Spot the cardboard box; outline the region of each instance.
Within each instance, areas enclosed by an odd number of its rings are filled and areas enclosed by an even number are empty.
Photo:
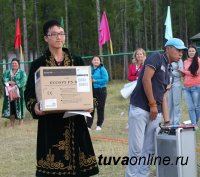
[[[35,73],[35,85],[37,101],[40,102],[40,109],[46,112],[53,111],[58,112],[56,111],[79,110],[87,110],[93,108],[93,98],[92,87],[91,74],[91,70],[90,66],[72,66],[68,67],[40,67]]]

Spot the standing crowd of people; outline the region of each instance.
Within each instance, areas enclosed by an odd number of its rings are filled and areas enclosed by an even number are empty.
[[[56,66],[80,66],[84,65],[83,60],[79,57],[72,55],[68,49],[63,47],[65,40],[65,32],[63,28],[57,20],[49,20],[44,24],[43,29],[44,40],[47,44],[48,48],[42,56],[32,62],[27,79],[26,73],[20,69],[20,62],[15,57],[11,62],[11,69],[7,70],[3,73],[2,81],[5,86],[2,114],[2,118],[10,118],[10,127],[14,127],[15,119],[19,120],[20,127],[23,123],[25,115],[25,103],[27,109],[31,114],[33,118],[38,120],[37,140],[36,173],[36,177],[87,177],[98,174],[99,170],[90,135],[94,119],[95,109],[97,109],[97,117],[96,130],[101,132],[104,119],[104,112],[107,94],[108,73],[103,64],[100,56],[94,56],[91,63],[92,83],[93,87],[94,109],[91,113],[92,118],[76,115],[63,120],[63,113],[46,113],[40,110],[40,106],[36,96],[34,76],[37,69],[42,66],[47,66],[51,67]],[[128,156],[137,158],[141,157],[147,157],[155,152],[154,141],[154,134],[155,130],[164,119],[164,125],[168,125],[172,124],[177,125],[181,124],[182,110],[182,90],[183,88],[191,124],[197,125],[200,117],[200,60],[196,46],[189,46],[188,51],[182,40],[177,38],[170,38],[165,45],[165,51],[163,54],[156,52],[147,57],[145,51],[141,48],[134,51],[132,63],[129,67],[128,74],[128,81],[137,81],[136,86],[131,95],[128,117]],[[150,173],[150,167],[141,163],[141,165],[127,165],[125,177],[148,177]],[[183,62],[183,51],[187,51],[188,58]]]

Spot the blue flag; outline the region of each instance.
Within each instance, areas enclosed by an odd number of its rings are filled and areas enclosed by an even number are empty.
[[[165,30],[165,37],[168,41],[170,38],[173,38],[172,30],[171,19],[170,6],[168,6],[167,13],[166,21],[165,22],[166,29]]]

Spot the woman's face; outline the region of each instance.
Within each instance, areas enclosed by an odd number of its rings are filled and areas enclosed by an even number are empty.
[[[101,63],[100,58],[99,57],[95,57],[92,59],[92,63],[94,67],[98,67]]]
[[[138,50],[135,55],[136,61],[139,63],[143,63],[144,60],[144,56],[143,52],[144,51]]]
[[[19,67],[19,65],[17,61],[12,61],[12,68],[13,70],[17,70]]]
[[[188,55],[191,59],[192,58],[195,56],[196,52],[195,48],[192,48],[192,47],[188,49]]]

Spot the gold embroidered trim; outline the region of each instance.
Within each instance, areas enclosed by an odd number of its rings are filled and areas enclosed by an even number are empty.
[[[75,173],[65,172],[54,172],[50,173],[49,171],[43,170],[38,169],[37,171],[42,173],[45,174],[51,175],[49,174],[54,175],[59,175],[57,176],[66,175],[77,175]]]
[[[43,158],[39,160],[38,161],[37,166],[38,168],[42,168],[44,169],[43,170],[38,169],[37,171],[39,171],[43,173],[47,173],[52,174],[54,173],[58,175],[67,174],[71,174],[75,175],[76,173],[75,159],[74,136],[75,131],[74,126],[74,121],[71,121],[70,119],[69,126],[64,127],[66,128],[64,136],[64,140],[59,141],[58,144],[52,145],[52,147],[50,150],[49,148],[49,153],[47,155],[45,161]],[[68,160],[68,164],[67,165],[63,162],[60,161],[56,162],[55,161],[55,154],[50,153],[52,152],[52,148],[57,148],[60,151],[65,151],[64,158],[65,156],[65,160]],[[67,168],[68,172],[51,172],[44,170],[45,169],[58,170],[58,169],[65,170],[66,170]],[[70,134],[71,136],[72,150],[71,152],[70,148]],[[71,133],[70,131],[71,129]]]
[[[64,56],[64,66],[72,66],[72,62],[69,57],[69,55],[65,53]]]
[[[56,63],[56,62],[53,55],[51,54],[49,57],[49,59],[46,59],[46,64],[47,62],[46,66],[57,66]]]
[[[59,144],[53,145],[53,147],[57,147],[59,151],[60,150],[64,150],[65,151],[65,155],[64,156],[66,160],[70,160],[70,153],[71,155],[70,146],[70,130],[68,126],[67,126],[65,131],[65,135],[63,136],[65,136],[65,140],[62,140],[57,143]]]
[[[51,149],[49,149],[49,153],[48,153],[46,158],[45,160],[43,159],[39,160],[38,163],[38,167],[40,167],[50,169],[62,169],[62,170],[66,169],[70,170],[71,169],[70,166],[65,167],[63,163],[59,161],[60,162],[54,162],[55,158],[55,155],[53,154],[51,154]]]
[[[73,151],[72,155],[73,159],[72,160],[73,168],[74,172],[76,170],[75,161],[75,135],[74,137],[75,133],[75,124],[73,120],[71,118],[70,120],[71,127],[72,133],[71,131],[72,135],[71,134],[72,142],[72,153]]]
[[[57,66],[56,61],[53,55],[51,54],[49,57],[49,59],[46,59],[46,64],[47,62],[46,66]],[[64,66],[72,66],[72,61],[70,59],[68,54],[64,53]]]
[[[93,165],[97,163],[96,161],[96,157],[94,156],[89,155],[88,157],[82,152],[80,152],[79,155],[80,167],[87,167]]]

